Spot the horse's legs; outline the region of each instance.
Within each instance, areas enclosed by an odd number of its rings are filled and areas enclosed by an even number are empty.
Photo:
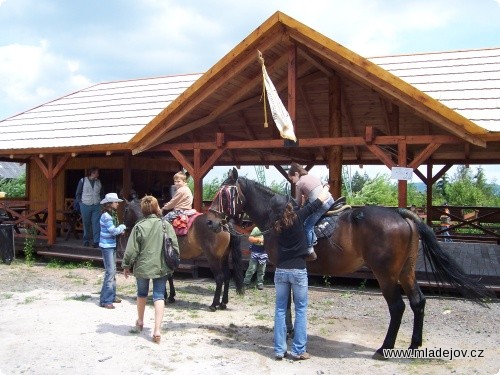
[[[412,309],[414,316],[412,339],[411,340],[410,349],[416,349],[422,345],[423,328],[426,299],[416,281],[414,272],[409,275],[401,275],[400,282],[409,300],[411,309]]]
[[[222,288],[224,280],[224,278],[223,274],[219,273],[215,276],[216,287],[212,304],[209,308],[212,312],[216,311],[217,307],[220,303],[220,300]]]
[[[171,273],[167,278],[169,285],[169,291],[168,293],[166,288],[165,292],[164,297],[165,302],[172,303],[174,303],[176,294],[174,285],[173,280],[173,276]]]
[[[223,310],[227,309],[228,297],[230,283],[228,279],[225,279],[223,285],[224,286],[223,290],[222,301],[219,306],[220,309]]]
[[[402,318],[405,308],[405,304],[402,298],[399,285],[398,285],[397,281],[384,280],[378,279],[384,297],[388,305],[390,316],[390,323],[383,344],[374,354],[371,358],[378,359],[385,359],[383,351],[385,349],[393,349],[400,326]]]
[[[223,310],[227,309],[228,297],[229,292],[230,282],[231,275],[229,267],[228,258],[226,258],[222,263],[223,285],[223,289],[222,300],[219,306],[219,310]]]

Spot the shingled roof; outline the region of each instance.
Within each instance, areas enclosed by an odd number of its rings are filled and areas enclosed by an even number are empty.
[[[476,124],[491,131],[500,131],[500,48],[439,52],[377,57],[368,59],[395,75],[457,112]]]
[[[0,150],[31,149],[44,149],[68,147],[74,149],[85,149],[89,146],[102,145],[114,145],[106,149],[127,149],[127,142],[134,136],[148,123],[159,114],[188,87],[199,78],[200,74],[181,75],[130,80],[97,84],[39,106],[0,122]]]

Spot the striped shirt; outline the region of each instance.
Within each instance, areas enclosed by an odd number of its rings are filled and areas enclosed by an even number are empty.
[[[116,248],[116,236],[124,232],[125,228],[126,228],[124,224],[121,224],[115,227],[112,216],[108,212],[104,212],[100,218],[100,236],[99,247],[104,248]]]

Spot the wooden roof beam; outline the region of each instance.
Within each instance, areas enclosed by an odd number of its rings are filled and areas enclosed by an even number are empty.
[[[331,61],[336,70],[340,70],[345,74],[355,79],[370,85],[374,90],[379,91],[403,103],[420,114],[424,118],[469,142],[481,147],[486,147],[486,142],[480,137],[488,131],[481,128],[454,111],[443,105],[426,94],[416,89],[404,81],[365,59],[335,43],[335,47],[331,46],[332,42],[325,37],[320,40],[313,40],[301,33],[290,30],[290,37],[303,45],[307,45],[311,51],[319,56]]]
[[[168,135],[179,130],[179,128],[173,129],[178,121],[181,120],[192,107],[198,105],[206,99],[226,82],[231,77],[239,73],[249,65],[253,63],[257,64],[255,52],[248,54],[240,59],[233,61],[233,56],[226,56],[210,70],[178,97],[142,130],[134,137],[133,142],[138,142],[140,137],[144,136],[143,132],[148,132],[151,127],[155,127],[161,122],[166,119],[170,121],[162,128],[165,129],[145,142],[135,149],[133,153],[138,153],[158,144],[204,125],[214,119],[232,105],[242,98],[256,86],[262,79],[261,74],[252,79],[219,108],[204,118],[206,122],[202,122],[193,128],[193,125],[189,128],[170,138]],[[256,49],[264,50],[281,41],[281,35],[277,33],[273,36],[261,41]],[[226,70],[223,78],[215,79],[211,73],[216,70],[224,61],[226,65],[231,60],[231,67]],[[271,65],[270,69],[275,64],[279,64],[282,58],[286,61],[289,56],[283,56]],[[185,102],[190,103],[178,109],[178,105]],[[193,91],[203,88],[203,92],[194,94]],[[193,100],[184,101],[184,97],[191,97]],[[175,110],[179,111],[174,115],[169,114]],[[212,80],[211,84],[207,84],[206,80]]]
[[[353,137],[356,135],[354,130],[354,126],[352,118],[352,114],[350,110],[350,106],[346,95],[342,77],[339,77],[341,82],[341,112],[345,119],[348,132],[349,136]],[[353,146],[353,151],[356,159],[360,159],[360,151],[357,146]]]

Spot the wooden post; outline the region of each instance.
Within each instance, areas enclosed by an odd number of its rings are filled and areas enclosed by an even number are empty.
[[[336,74],[329,78],[329,96],[328,100],[329,106],[329,137],[342,138],[341,109],[341,89],[339,76]],[[330,191],[335,198],[341,197],[342,179],[343,150],[341,146],[330,146],[328,150],[329,176]]]
[[[289,45],[288,64],[288,94],[287,109],[293,124],[295,134],[297,134],[296,129],[296,95],[297,73],[296,61],[297,53],[297,48],[295,44]]]
[[[194,181],[193,208],[197,210],[198,212],[202,212],[203,204],[203,188],[201,168],[202,168],[201,155],[201,150],[197,147],[194,151],[194,165],[193,172],[192,176]]]
[[[427,165],[427,171],[426,169],[427,177],[426,202],[426,207],[427,223],[430,227],[431,225],[431,218],[432,200],[432,196],[434,181],[432,173],[433,166],[431,162],[430,161]]]
[[[403,208],[407,207],[407,180],[398,180],[398,207]],[[407,146],[406,142],[398,142],[398,163],[400,167],[407,167]]]
[[[48,172],[47,179],[47,187],[48,191],[47,204],[48,205],[47,210],[47,229],[48,245],[53,245],[56,241],[56,194],[57,190],[55,181],[56,175],[54,169],[54,155],[47,155],[47,168]]]

